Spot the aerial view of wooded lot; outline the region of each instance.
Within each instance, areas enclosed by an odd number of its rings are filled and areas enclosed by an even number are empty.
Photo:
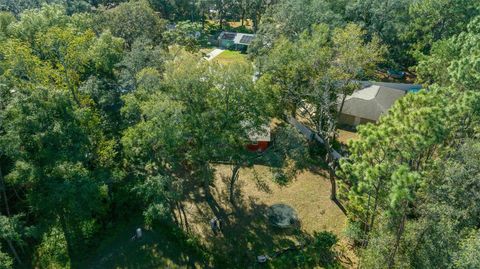
[[[433,269],[480,269],[480,0],[0,0],[0,269],[89,269],[185,268],[198,269],[317,268],[336,269],[404,268]]]

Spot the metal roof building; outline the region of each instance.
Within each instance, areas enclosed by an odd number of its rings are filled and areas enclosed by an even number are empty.
[[[247,48],[251,43],[255,36],[254,34],[241,33],[231,32],[223,32],[219,35],[218,39],[219,43],[219,47],[229,49],[246,50]]]

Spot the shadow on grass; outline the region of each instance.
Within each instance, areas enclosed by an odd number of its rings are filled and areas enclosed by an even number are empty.
[[[336,264],[333,253],[331,249],[337,240],[334,234],[324,232],[330,237],[324,236],[331,241],[325,240],[302,230],[300,226],[288,229],[282,229],[270,225],[267,216],[268,205],[261,203],[251,198],[246,198],[238,190],[236,194],[237,205],[235,209],[225,203],[215,202],[210,204],[223,205],[232,214],[227,214],[228,220],[223,220],[224,225],[221,233],[215,236],[212,232],[207,236],[208,244],[213,254],[215,268],[304,268],[307,264],[302,260],[308,261],[317,265],[328,266]],[[267,255],[273,259],[262,265],[256,260],[259,255]],[[318,246],[327,246],[322,249],[323,256],[319,258],[316,251]],[[215,199],[211,195],[208,199]],[[290,260],[284,257],[293,257]],[[298,256],[300,260],[294,259]]]
[[[205,256],[201,249],[202,247],[189,239],[183,232],[174,228],[166,226],[162,227],[157,227],[153,230],[144,229],[142,238],[135,240],[131,239],[138,225],[131,224],[119,227],[103,242],[92,259],[84,262],[83,268],[90,268],[94,269],[99,268],[164,268],[210,268],[208,257]]]

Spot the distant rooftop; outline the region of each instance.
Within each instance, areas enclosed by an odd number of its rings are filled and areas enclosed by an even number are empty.
[[[250,45],[255,36],[254,34],[241,33],[231,32],[223,32],[219,35],[219,39],[226,40],[230,40],[234,42],[234,44],[245,45]]]

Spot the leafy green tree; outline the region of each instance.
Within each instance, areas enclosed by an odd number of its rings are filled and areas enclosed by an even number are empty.
[[[146,218],[165,216],[181,225],[188,231],[188,222],[183,209],[183,202],[189,194],[202,188],[208,193],[209,187],[213,182],[213,170],[209,162],[229,161],[235,164],[243,164],[242,159],[246,152],[245,146],[248,141],[248,132],[265,122],[253,96],[262,96],[255,92],[251,78],[251,68],[247,66],[238,66],[225,69],[218,65],[210,64],[188,54],[181,54],[168,64],[160,87],[146,88],[139,84],[140,89],[125,96],[126,106],[124,112],[137,123],[125,131],[122,141],[128,162],[137,174],[148,179],[145,183],[139,183],[136,188],[147,200]],[[145,76],[155,75],[152,69],[147,69],[142,72],[142,81],[150,85],[148,79],[144,80]],[[150,186],[164,186],[161,188],[154,188]],[[258,98],[258,103],[263,100]],[[245,122],[250,124],[245,126]]]
[[[43,225],[50,226],[59,225],[66,238],[69,256],[74,267],[79,256],[78,247],[85,246],[85,238],[91,236],[92,229],[88,227],[95,227],[95,220],[93,214],[101,215],[103,206],[100,200],[106,196],[106,190],[101,179],[96,179],[93,172],[98,154],[101,149],[94,143],[102,138],[97,128],[98,119],[94,112],[87,108],[75,108],[67,92],[59,90],[51,90],[39,87],[31,90],[26,89],[17,93],[5,110],[5,133],[1,139],[2,146],[6,149],[6,154],[16,160],[15,165],[6,178],[9,183],[25,190],[28,202],[33,213]],[[80,191],[81,196],[77,195]]]
[[[0,235],[1,233],[0,239],[6,241],[9,249],[14,256],[17,263],[21,265],[23,262],[19,255],[15,246],[24,245],[22,230],[23,230],[23,224],[20,220],[20,215],[9,217],[0,215]]]
[[[18,16],[27,10],[31,10],[38,9],[43,5],[50,4],[63,4],[70,15],[77,12],[85,12],[90,10],[92,4],[96,4],[97,0],[35,0],[0,0],[0,10],[8,11],[13,13]],[[111,2],[116,2],[114,1],[108,1]]]
[[[120,119],[114,119],[116,110],[118,115],[120,101],[118,87],[111,87],[115,79],[114,68],[123,56],[123,40],[112,36],[108,31],[97,35],[90,29],[90,17],[81,15],[65,16],[65,10],[60,6],[45,6],[37,12],[30,11],[17,22],[11,25],[10,38],[3,48],[5,71],[3,75],[4,82],[8,82],[6,87],[21,87],[26,84],[50,86],[52,82],[58,87],[68,89],[78,104],[92,102],[85,96],[90,94],[97,107],[109,118],[106,122],[118,122]],[[31,21],[42,22],[37,25],[38,29],[31,26]],[[106,100],[107,96],[112,99]],[[29,34],[19,34],[28,32]]]
[[[432,189],[429,193],[429,198],[432,204],[443,205],[449,205],[443,211],[450,219],[456,221],[459,229],[470,227],[474,227],[480,222],[479,213],[479,209],[476,205],[480,197],[480,186],[477,181],[480,177],[480,166],[476,159],[480,156],[480,143],[476,140],[467,140],[460,146],[456,152],[452,153],[450,158],[446,161],[446,166],[441,177],[431,184],[435,184],[436,188]]]
[[[161,47],[156,45],[150,39],[138,39],[131,45],[131,50],[125,53],[122,60],[116,65],[118,80],[123,89],[127,91],[132,91],[138,87],[137,76],[144,68],[151,68],[155,70],[160,74],[164,68],[164,62],[167,56],[165,52]]]
[[[417,58],[422,54],[428,54],[434,42],[443,39],[453,36],[465,30],[471,19],[478,15],[480,11],[477,1],[473,0],[431,0],[421,1],[417,0],[412,2],[409,8],[409,21],[402,38],[411,45],[411,54]]]
[[[3,269],[9,269],[13,268],[13,260],[5,253],[0,250],[0,268]]]
[[[324,0],[312,0],[290,1],[284,0],[270,6],[263,16],[257,32],[257,36],[252,43],[249,50],[255,57],[267,54],[274,46],[277,40],[282,36],[290,40],[295,40],[300,38],[302,33],[312,31],[314,26],[320,24],[327,24],[332,27],[341,26],[343,22],[340,16],[332,11],[330,3]]]
[[[359,87],[357,80],[370,76],[382,58],[383,48],[376,39],[366,43],[362,37],[366,34],[357,26],[349,23],[347,26],[330,31],[327,25],[318,25],[313,27],[311,33],[306,31],[296,42],[281,37],[265,59],[260,59],[262,76],[260,80],[260,85],[267,85],[275,94],[279,104],[278,112],[282,115],[286,111],[295,117],[300,109],[302,116],[324,141],[326,152],[325,161],[331,166],[332,199],[336,201],[336,185],[333,172],[333,142],[336,136],[336,120],[342,108],[346,96]],[[339,107],[337,103],[338,99],[342,100]]]
[[[146,119],[127,129],[123,135],[122,142],[129,165],[134,169],[136,175],[146,179],[143,183],[141,180],[136,188],[139,195],[144,198],[147,205],[145,216],[149,223],[160,220],[177,220],[175,210],[179,210],[182,225],[188,230],[188,221],[182,213],[181,200],[185,198],[189,171],[185,171],[181,161],[184,156],[185,141],[182,132],[184,127],[181,121],[182,106],[177,102],[171,101],[160,93],[156,93],[140,106],[142,118]]]
[[[466,238],[461,241],[460,251],[456,255],[454,259],[454,268],[464,269],[469,268],[475,268],[480,266],[480,261],[477,255],[480,251],[480,239],[478,231],[472,231]]]
[[[24,10],[31,9],[39,8],[41,4],[41,1],[37,0],[17,0],[19,1],[13,0],[3,0],[1,1],[0,2],[0,10],[5,11],[11,12],[16,15],[18,15],[24,11]]]
[[[0,40],[4,41],[7,37],[7,30],[10,24],[16,21],[15,17],[11,13],[7,12],[0,12]]]
[[[339,83],[338,92],[342,99],[338,113],[341,114],[346,97],[360,88],[356,81],[363,80],[374,77],[374,73],[378,64],[382,62],[385,49],[376,36],[373,36],[370,42],[365,42],[365,36],[367,32],[363,30],[358,26],[354,24],[348,24],[343,28],[338,28],[333,32],[332,43],[335,56],[332,60],[332,72]]]
[[[149,2],[153,8],[161,13],[163,17],[171,21],[182,21],[184,20],[197,21],[200,15],[199,4],[207,1],[192,0],[194,1],[188,0],[174,0],[170,1],[156,0],[149,0]]]
[[[391,268],[406,263],[417,268],[436,268],[445,266],[445,260],[440,259],[447,252],[436,255],[429,254],[429,250],[437,248],[437,253],[448,248],[443,247],[441,239],[447,240],[453,238],[458,232],[451,221],[456,221],[452,214],[445,216],[445,212],[455,212],[438,206],[446,204],[455,204],[457,197],[448,202],[444,201],[433,202],[428,206],[429,210],[420,210],[426,206],[422,201],[435,201],[435,192],[441,193],[444,186],[449,189],[462,190],[461,183],[470,184],[464,178],[450,181],[456,183],[455,187],[441,184],[439,180],[443,166],[442,156],[446,156],[466,138],[472,137],[478,128],[479,110],[476,93],[468,92],[456,92],[452,94],[451,89],[432,88],[427,92],[407,96],[399,101],[385,117],[381,118],[379,126],[367,125],[358,130],[362,139],[350,144],[351,156],[341,162],[343,177],[342,193],[347,199],[348,216],[352,222],[360,224],[365,233],[356,239],[364,246],[368,245],[364,258],[366,268],[375,264],[387,264]],[[424,221],[415,222],[409,218],[420,215],[425,217]],[[412,249],[406,241],[415,242],[416,249]],[[443,229],[435,229],[439,222],[444,224]],[[433,192],[431,196],[424,197],[429,191]],[[462,175],[456,171],[454,175]]]
[[[132,1],[121,4],[114,8],[103,11],[102,23],[103,29],[109,29],[114,36],[123,38],[128,46],[132,45],[136,39],[141,38],[151,39],[156,44],[160,44],[163,40],[162,35],[165,30],[165,23],[155,12],[150,6],[147,0],[140,1]]]
[[[472,89],[476,89],[478,82],[478,68],[476,67],[478,60],[477,53],[480,49],[477,44],[480,38],[480,17],[477,17],[468,24],[467,30],[450,38],[438,41],[433,44],[430,55],[422,57],[416,69],[419,77],[419,81],[427,85],[435,83],[446,86],[453,85],[461,90]]]
[[[476,232],[471,230],[476,228],[479,218],[475,215],[476,209],[475,203],[478,198],[478,166],[475,158],[479,151],[478,142],[467,140],[457,151],[450,156],[446,156],[447,160],[438,160],[443,163],[433,178],[425,179],[425,192],[417,192],[415,200],[415,206],[410,207],[410,215],[416,218],[408,217],[404,227],[404,233],[402,241],[399,245],[395,263],[397,267],[418,268],[459,268],[455,264],[455,259],[461,259],[460,255],[464,255],[464,242],[470,242],[469,237]],[[377,267],[387,264],[391,254],[391,248],[395,243],[395,229],[391,229],[388,220],[390,215],[381,215],[378,220],[379,225],[372,232],[368,246],[361,254],[362,262],[362,267],[368,268]],[[469,204],[465,208],[464,204]]]
[[[37,37],[45,33],[50,28],[56,26],[60,27],[68,24],[69,19],[63,6],[56,4],[54,5],[45,5],[39,10],[28,10],[22,13],[21,19],[17,22],[10,25],[9,28],[10,35],[16,38],[27,41],[34,49]]]
[[[194,53],[199,51],[202,41],[205,37],[202,32],[202,28],[200,24],[196,23],[192,23],[187,21],[182,21],[175,24],[175,28],[166,32],[165,33],[165,38],[167,43],[171,44],[175,44],[181,46],[179,49],[184,49],[190,52]]]
[[[241,8],[240,17],[241,22],[243,27],[245,18],[250,18],[252,21],[254,33],[258,31],[260,23],[262,20],[263,16],[268,8],[276,4],[277,0],[239,0],[238,3]]]
[[[405,67],[411,66],[411,59],[408,58],[405,52],[408,49],[400,39],[401,35],[404,31],[405,25],[409,20],[409,16],[408,12],[409,6],[412,1],[408,0],[393,1],[371,0],[364,1],[360,0],[349,1],[345,7],[345,14],[347,21],[352,21],[367,31],[370,37],[378,36],[382,42],[388,46],[389,57],[387,57],[391,65],[402,65]]]

